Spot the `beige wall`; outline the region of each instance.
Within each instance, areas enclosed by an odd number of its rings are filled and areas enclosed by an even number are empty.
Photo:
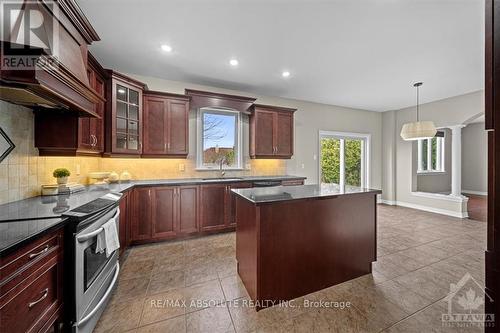
[[[319,131],[323,130],[371,134],[370,165],[370,187],[381,189],[382,184],[381,177],[382,129],[382,114],[380,113],[309,102],[275,97],[253,95],[243,92],[187,83],[129,74],[139,80],[148,84],[149,89],[154,90],[166,91],[174,93],[183,93],[186,88],[256,97],[258,103],[295,108],[299,109],[295,114],[295,140],[294,155],[292,159],[284,161],[287,173],[307,177],[307,183],[318,183],[319,168],[317,159],[319,150]],[[194,159],[195,145],[195,114],[191,114],[190,123],[190,159]]]
[[[462,188],[465,192],[469,191],[487,193],[487,133],[484,129],[486,125],[483,123],[474,123],[466,126],[462,131]]]
[[[394,181],[396,185],[391,192],[391,188],[384,188],[382,200],[389,200],[394,197],[396,202],[409,205],[416,207],[430,208],[436,211],[460,213],[464,211],[465,207],[460,202],[421,197],[414,194],[416,187],[416,164],[414,164],[412,142],[402,140],[399,134],[404,123],[415,121],[415,108],[411,107],[395,111],[395,115],[394,119],[390,117],[384,117],[384,129],[392,126],[391,122],[394,121],[396,133],[395,156],[393,157],[396,162],[395,172],[393,173]],[[421,120],[433,120],[437,127],[443,127],[461,124],[472,117],[484,111],[484,91],[479,91],[421,105],[420,112],[420,116]],[[390,165],[391,161],[386,155],[381,163],[384,170]],[[387,141],[386,137],[384,141],[384,147]]]

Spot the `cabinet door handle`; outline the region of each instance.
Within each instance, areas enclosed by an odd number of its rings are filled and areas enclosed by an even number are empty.
[[[95,142],[94,143],[94,147],[97,146],[98,142],[98,139],[96,135],[94,135]]]
[[[34,258],[44,253],[46,253],[49,249],[49,245],[45,245],[45,247],[40,251],[35,253],[31,253],[29,256],[30,259]]]
[[[168,142],[167,145],[167,149],[170,150],[170,142]]]
[[[164,145],[164,149],[166,152],[167,148],[167,143],[165,143]]]
[[[48,293],[49,289],[47,288],[42,291],[43,295],[38,299],[34,301],[28,303],[28,307],[31,308],[43,300],[48,296]]]

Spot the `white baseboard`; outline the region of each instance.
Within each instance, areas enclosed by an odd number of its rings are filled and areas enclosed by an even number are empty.
[[[462,190],[462,193],[475,195],[486,196],[487,196],[487,192],[476,191],[468,190]]]
[[[462,213],[454,211],[447,210],[426,206],[398,201],[396,201],[380,200],[380,204],[381,203],[389,205],[393,205],[420,210],[449,216],[460,218],[468,218],[468,212],[462,212]]]
[[[392,205],[396,205],[397,203],[396,201],[381,199],[379,199],[378,202],[380,204]]]

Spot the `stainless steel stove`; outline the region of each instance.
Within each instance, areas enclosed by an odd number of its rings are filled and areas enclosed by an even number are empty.
[[[102,225],[112,219],[116,219],[117,229],[119,228],[119,201],[122,195],[118,193],[110,193],[68,212],[62,216],[69,218],[66,242],[66,255],[69,256],[67,274],[68,290],[70,290],[67,300],[69,304],[67,313],[68,325],[73,332],[84,333],[91,333],[109,300],[112,292],[116,285],[119,272],[118,250],[114,251],[108,258],[105,253],[96,253],[97,236],[103,231]]]

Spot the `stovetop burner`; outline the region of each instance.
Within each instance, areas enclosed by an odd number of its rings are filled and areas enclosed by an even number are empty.
[[[89,216],[95,214],[104,210],[116,204],[120,199],[122,195],[119,193],[109,193],[94,200],[76,208],[63,214],[63,216],[74,218],[80,220]]]
[[[110,205],[114,203],[115,201],[107,199],[99,198],[84,205],[72,210],[72,212],[83,213],[89,214],[90,213],[97,211]]]

